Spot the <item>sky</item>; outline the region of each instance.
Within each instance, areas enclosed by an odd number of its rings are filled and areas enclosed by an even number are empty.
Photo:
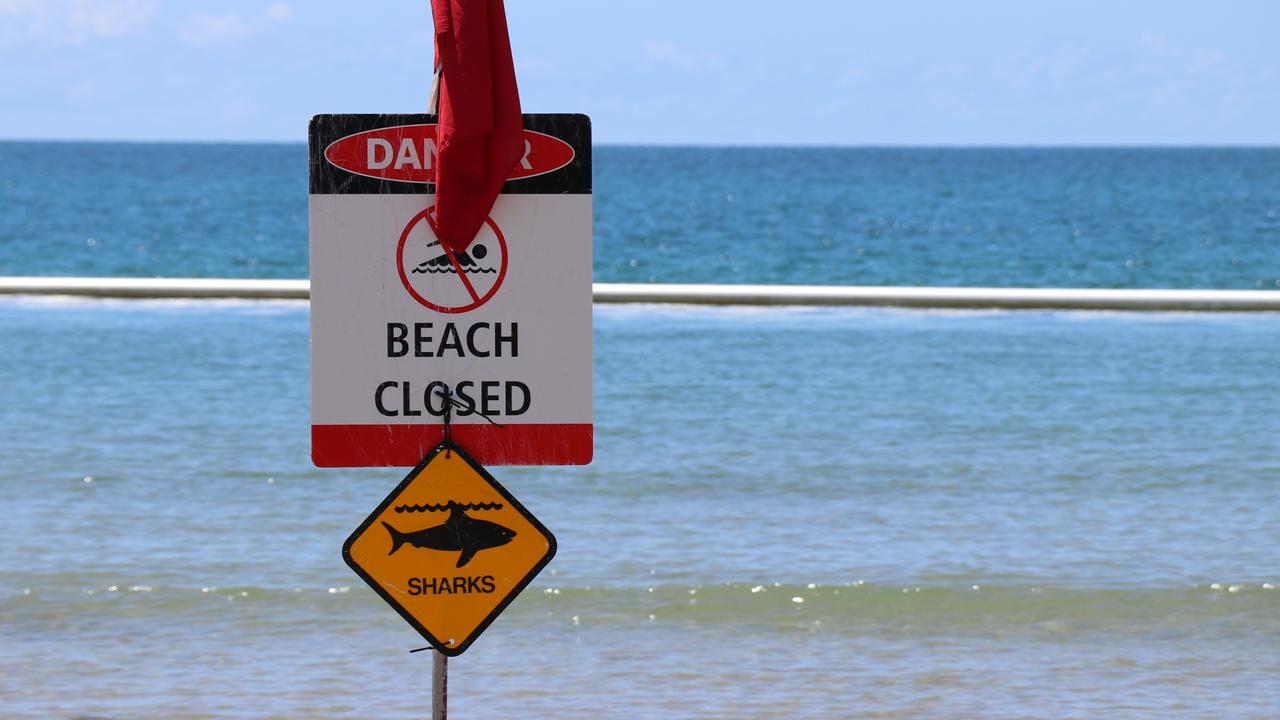
[[[1273,0],[1106,0],[830,1],[506,0],[522,104],[526,112],[583,112],[592,116],[595,141],[603,143],[753,145],[1093,145],[1280,144],[1280,3]],[[308,117],[321,112],[418,112],[426,106],[432,58],[429,0],[161,2],[157,0],[0,0],[0,138],[304,141]]]

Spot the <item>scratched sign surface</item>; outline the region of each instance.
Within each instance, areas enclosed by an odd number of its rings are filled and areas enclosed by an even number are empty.
[[[556,554],[555,538],[536,518],[479,465],[456,446],[445,446],[437,449],[394,490],[347,540],[342,553],[348,565],[438,650],[450,657],[462,653]]]
[[[312,362],[312,459],[320,467],[413,466],[443,438],[443,390],[448,389],[462,404],[453,414],[452,436],[484,464],[548,465],[589,463],[592,456],[592,218],[590,121],[580,114],[525,115],[525,150],[474,241],[462,252],[447,251],[434,236],[435,117],[427,115],[317,115],[309,132]]]

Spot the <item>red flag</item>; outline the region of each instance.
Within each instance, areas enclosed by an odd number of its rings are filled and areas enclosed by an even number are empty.
[[[435,232],[442,245],[456,253],[465,250],[482,226],[512,168],[522,159],[524,150],[523,125],[503,0],[431,0],[435,29],[436,66],[441,70],[435,175],[436,205]]]

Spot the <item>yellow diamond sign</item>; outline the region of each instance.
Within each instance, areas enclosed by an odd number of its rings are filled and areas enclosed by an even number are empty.
[[[342,553],[348,565],[439,651],[452,657],[462,653],[556,554],[556,538],[485,470],[456,445],[443,442],[415,468],[346,541]]]

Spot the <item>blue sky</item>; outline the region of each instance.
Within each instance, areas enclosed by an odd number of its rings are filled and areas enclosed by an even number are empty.
[[[823,2],[564,0],[506,0],[525,111],[576,111],[591,114],[598,143],[915,145],[1130,144],[1280,144],[1280,1],[1034,0]],[[425,106],[431,57],[429,0],[160,2],[156,0],[0,0],[0,134],[2,138],[304,140],[307,117],[318,112],[419,111]]]

